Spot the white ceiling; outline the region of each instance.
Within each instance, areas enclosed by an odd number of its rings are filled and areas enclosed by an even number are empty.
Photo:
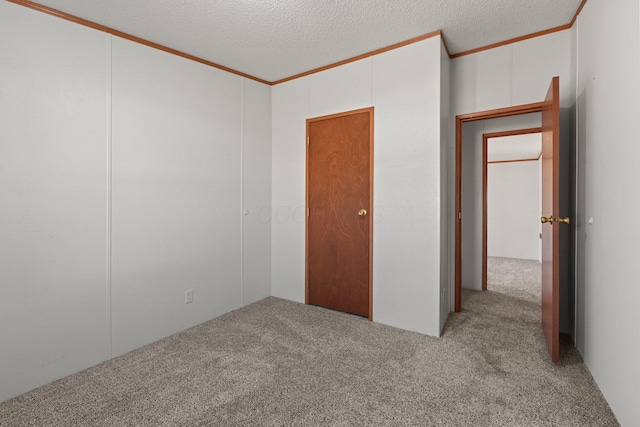
[[[582,0],[251,0],[38,0],[34,2],[207,60],[268,81],[274,81],[347,59],[441,29],[451,53],[465,51],[570,23]]]
[[[489,138],[487,142],[487,158],[488,162],[537,159],[540,156],[542,147],[541,133],[535,133],[533,134],[527,134],[501,137]]]

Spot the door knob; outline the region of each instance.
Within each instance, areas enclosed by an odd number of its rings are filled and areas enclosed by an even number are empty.
[[[358,211],[358,215],[362,217],[363,217],[367,215],[367,211],[365,209],[361,209]]]
[[[550,223],[557,222],[565,224],[570,224],[570,218],[568,217],[561,218],[545,217],[541,217],[541,223]]]

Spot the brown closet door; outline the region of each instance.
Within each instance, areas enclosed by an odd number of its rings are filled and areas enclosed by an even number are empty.
[[[371,318],[371,243],[372,221],[372,150],[373,108],[307,120],[308,143],[307,148],[307,276],[306,298],[307,303]]]

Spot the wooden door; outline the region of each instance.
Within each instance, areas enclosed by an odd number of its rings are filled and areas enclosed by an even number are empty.
[[[372,193],[373,127],[373,108],[307,120],[307,207],[306,236],[306,303],[311,304],[371,318]]]
[[[559,237],[558,228],[560,224],[559,199],[559,78],[554,76],[548,91],[542,113],[542,212],[543,216],[542,241],[542,327],[552,361],[556,364],[559,360]]]

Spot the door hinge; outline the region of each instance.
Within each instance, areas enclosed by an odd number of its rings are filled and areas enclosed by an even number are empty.
[[[458,215],[458,219],[462,219],[462,212],[459,212]]]
[[[307,217],[311,216],[310,215],[310,208],[307,208]]]
[[[310,143],[310,138],[308,135],[307,140],[307,145],[311,144]]]

